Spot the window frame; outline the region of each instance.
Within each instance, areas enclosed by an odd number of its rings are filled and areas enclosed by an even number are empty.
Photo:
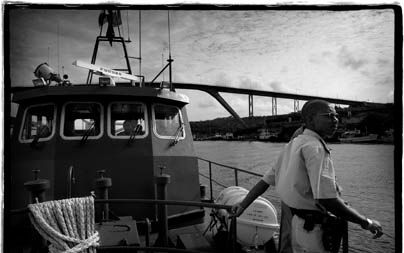
[[[52,105],[54,110],[53,115],[54,120],[53,121],[52,126],[52,130],[51,134],[47,137],[38,139],[38,142],[43,142],[48,141],[52,139],[56,132],[56,124],[57,118],[56,120],[57,112],[57,107],[55,103],[42,103],[44,104],[39,104],[31,105],[25,108],[23,115],[23,119],[20,129],[18,137],[19,142],[22,143],[26,144],[27,143],[33,143],[31,142],[35,139],[34,138],[25,140],[22,139],[23,130],[25,125],[26,119],[27,114],[28,110],[34,107],[44,106],[48,105]]]
[[[104,109],[103,105],[99,102],[93,101],[68,101],[63,104],[61,116],[60,135],[63,140],[80,140],[84,137],[82,136],[65,136],[64,133],[65,122],[66,106],[70,104],[97,104],[99,105],[101,109],[100,114],[100,133],[96,136],[88,136],[89,141],[90,140],[95,140],[99,139],[103,136],[104,132]]]
[[[186,137],[185,125],[181,110],[178,106],[171,105],[159,103],[156,103],[152,104],[152,113],[153,129],[154,135],[161,139],[165,139],[172,140],[176,139],[176,136],[169,136],[161,135],[157,133],[157,129],[155,117],[155,107],[158,106],[171,106],[177,109],[179,113],[180,121],[183,126],[182,130],[183,134],[183,136],[178,138],[178,140],[184,140]]]
[[[142,135],[137,135],[136,134],[135,139],[143,139],[147,137],[149,133],[148,122],[148,112],[146,104],[142,102],[136,101],[113,101],[108,104],[107,113],[107,132],[108,136],[112,139],[122,139],[126,140],[130,138],[130,136],[126,136],[112,135],[111,130],[112,119],[111,114],[111,109],[112,105],[117,103],[136,104],[141,105],[144,110],[144,114],[145,128],[145,133]]]

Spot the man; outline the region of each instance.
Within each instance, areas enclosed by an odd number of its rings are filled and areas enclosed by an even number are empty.
[[[138,132],[136,131],[142,131],[142,125],[135,120],[125,120],[123,124],[123,129],[125,130],[117,135],[122,136],[130,136],[133,134],[137,134]]]
[[[305,125],[303,133],[299,135],[288,143],[279,157],[274,167],[266,173],[262,179],[257,183],[241,203],[236,204],[233,208],[234,214],[238,216],[260,195],[271,185],[276,185],[276,190],[285,206],[290,208],[292,216],[290,228],[282,228],[280,238],[280,252],[288,252],[287,245],[291,245],[293,252],[320,252],[331,252],[325,248],[322,238],[324,230],[321,224],[323,221],[324,213],[329,212],[343,219],[360,225],[364,229],[368,230],[375,234],[374,238],[378,238],[383,234],[381,225],[378,221],[367,218],[348,205],[341,199],[335,179],[335,173],[330,155],[330,150],[322,139],[334,134],[337,128],[338,121],[336,111],[328,102],[321,100],[313,100],[307,102],[302,109],[302,115]],[[280,225],[288,223],[287,217]]]

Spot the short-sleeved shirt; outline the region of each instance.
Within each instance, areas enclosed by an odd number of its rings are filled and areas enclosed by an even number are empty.
[[[262,179],[266,182],[270,184],[270,177],[275,176],[276,189],[282,201],[291,207],[298,209],[319,210],[318,206],[316,206],[316,199],[336,198],[338,194],[336,186],[334,169],[330,154],[330,150],[322,138],[316,133],[309,129],[305,129],[303,133],[289,142],[281,153],[274,167],[265,174]]]

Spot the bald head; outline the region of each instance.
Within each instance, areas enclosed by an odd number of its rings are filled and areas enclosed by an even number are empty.
[[[306,102],[302,108],[302,117],[305,124],[308,124],[310,119],[316,114],[325,110],[326,109],[328,109],[330,105],[327,101],[323,100],[311,100],[307,102]]]
[[[317,133],[322,137],[332,136],[335,132],[338,125],[338,121],[337,114],[334,107],[326,101],[322,100],[313,100],[306,102],[302,109],[302,116],[304,121],[307,128]]]

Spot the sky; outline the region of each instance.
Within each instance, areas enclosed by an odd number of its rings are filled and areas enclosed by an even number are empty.
[[[245,88],[384,103],[391,103],[394,99],[394,12],[390,9],[368,9],[352,11],[284,10],[224,10],[173,10],[169,11],[170,23],[170,42],[168,34],[168,10],[141,10],[141,73],[149,81],[153,79],[166,63],[170,46],[173,63],[173,81]],[[31,86],[36,66],[44,62],[49,63],[56,72],[68,74],[72,84],[84,84],[87,77],[87,70],[71,65],[76,59],[90,63],[96,37],[100,34],[98,20],[99,10],[62,10],[44,9],[20,9],[10,11],[10,72],[12,86]],[[177,90],[191,98],[187,109],[191,122],[231,116],[216,100],[206,93],[198,91]],[[139,10],[122,10],[121,34],[125,39],[129,37],[132,42],[127,44],[129,56],[139,57]],[[117,43],[112,47],[105,43],[100,49],[96,64],[111,68],[123,68],[123,50]],[[248,96],[221,93],[242,118],[248,116]],[[254,116],[272,115],[272,98],[254,96]],[[278,99],[278,114],[293,112],[293,100]],[[133,58],[131,64],[134,74],[139,74],[139,62]],[[156,81],[169,81],[167,72]]]

